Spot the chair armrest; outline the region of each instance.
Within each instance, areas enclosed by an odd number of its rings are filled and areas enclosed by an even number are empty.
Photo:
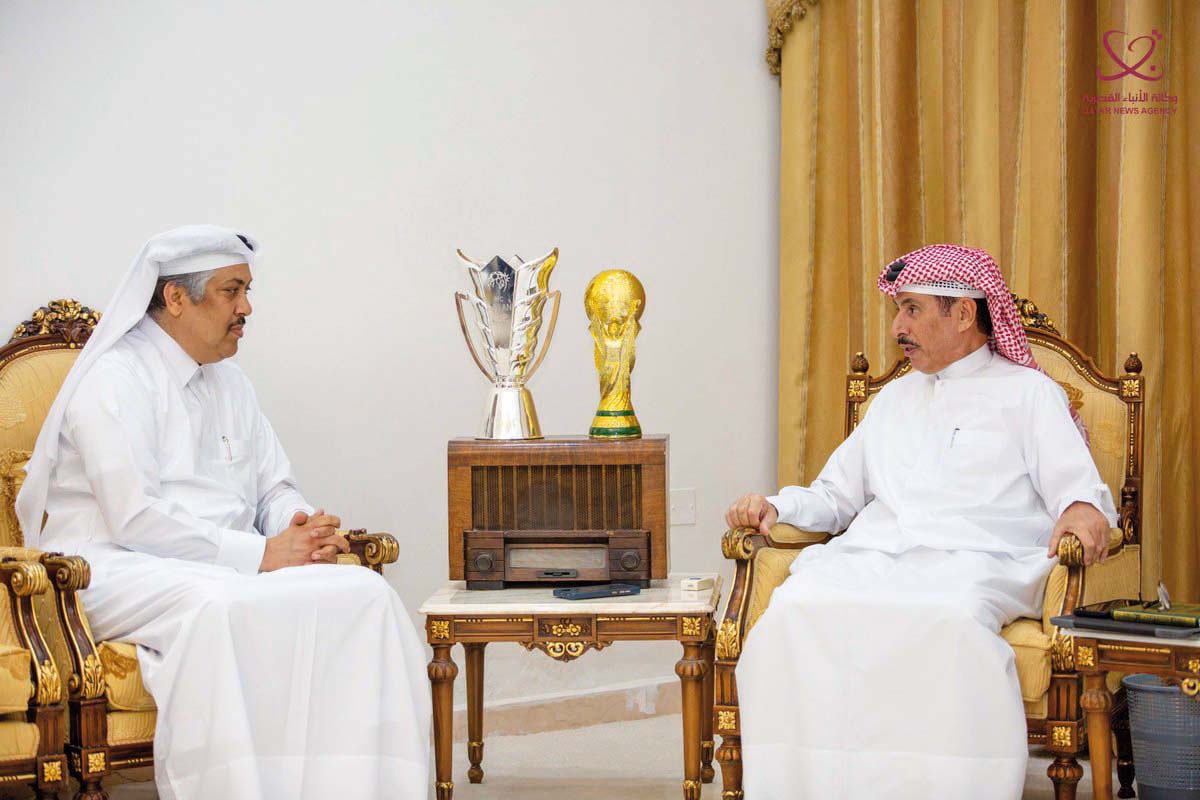
[[[823,543],[832,537],[826,533],[804,531],[793,526],[785,524],[777,524],[771,528],[769,535],[764,535],[755,528],[743,527],[730,529],[722,536],[722,552],[725,558],[738,561],[750,561],[756,551],[765,547],[783,549],[801,549],[811,544]]]
[[[1057,550],[1060,564],[1070,568],[1084,568],[1084,552],[1082,544],[1073,533],[1067,532],[1060,541]],[[1125,544],[1125,537],[1121,529],[1110,529],[1108,549],[1108,556],[1110,557],[1122,551]]]
[[[54,585],[59,624],[67,641],[72,664],[72,673],[68,682],[69,698],[72,702],[101,699],[106,695],[103,669],[92,634],[77,593],[90,585],[90,564],[80,556],[69,556],[54,552],[41,554],[41,561]]]
[[[1138,562],[1136,554],[1124,554],[1125,538],[1123,529],[1111,529],[1109,542],[1108,557],[1105,562],[1085,566],[1083,562],[1083,548],[1076,536],[1068,532],[1060,542],[1058,550],[1059,562],[1047,578],[1042,616],[1043,632],[1052,637],[1051,665],[1054,672],[1073,672],[1075,668],[1073,638],[1069,630],[1061,629],[1049,622],[1052,616],[1070,614],[1078,605],[1140,595]]]
[[[63,695],[61,678],[37,620],[33,598],[50,591],[50,581],[45,568],[36,558],[40,551],[32,551],[26,548],[3,548],[4,554],[0,556],[0,577],[6,588],[19,646],[29,651],[31,662],[30,676],[34,691],[30,710],[43,706],[55,706],[61,702]],[[26,557],[16,557],[13,551],[27,551],[19,554]],[[28,558],[30,552],[35,558]]]
[[[736,562],[735,576],[716,638],[716,656],[719,661],[736,664],[747,629],[747,611],[755,578],[755,554],[762,549],[799,550],[810,545],[823,543],[830,538],[829,534],[804,531],[787,524],[779,524],[772,527],[769,535],[764,535],[756,529],[743,527],[730,529],[722,536],[722,552],[725,557]]]
[[[355,529],[341,532],[345,537],[350,545],[351,553],[356,556],[360,564],[368,567],[381,574],[383,565],[393,563],[398,559],[399,553],[398,541],[388,533],[367,533],[365,529]]]

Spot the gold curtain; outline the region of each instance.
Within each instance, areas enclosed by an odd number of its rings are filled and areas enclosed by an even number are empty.
[[[1200,3],[1182,0],[768,0],[771,48],[766,56],[781,83],[779,482],[785,484],[810,482],[843,435],[844,379],[852,352],[862,350],[877,375],[899,355],[888,334],[890,308],[874,287],[876,275],[886,262],[925,243],[950,242],[985,248],[996,257],[1013,292],[1030,297],[1109,374],[1118,374],[1129,351],[1140,353],[1147,378],[1143,585],[1149,587],[1162,575],[1178,597],[1200,601],[1200,536],[1195,505],[1200,499],[1200,407],[1194,387],[1200,377],[1200,326],[1195,293],[1200,291]],[[1172,114],[1089,112],[1117,107],[1172,109]],[[1127,75],[1108,81],[1152,48],[1152,57]],[[1129,101],[1104,102],[1114,90]]]

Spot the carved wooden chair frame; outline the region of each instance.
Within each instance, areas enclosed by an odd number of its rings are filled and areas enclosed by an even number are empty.
[[[37,562],[5,560],[0,563],[0,576],[21,602],[14,602],[14,613],[24,620],[16,629],[24,635],[28,635],[38,663],[48,666],[55,682],[59,682],[51,658],[34,620],[29,595],[37,593],[36,587],[48,588],[53,581],[58,619],[67,642],[71,660],[71,673],[67,683],[69,732],[66,738],[66,761],[72,776],[81,784],[76,800],[105,800],[107,796],[102,787],[103,778],[112,770],[153,765],[153,750],[151,741],[113,746],[108,745],[107,714],[108,701],[103,666],[78,594],[90,584],[90,567],[83,557],[41,552]],[[18,357],[39,351],[83,348],[101,315],[73,300],[57,300],[37,310],[30,319],[18,325],[9,343],[0,348],[0,368]],[[367,533],[365,529],[344,531],[352,552],[340,560],[364,566],[382,575],[384,565],[395,562],[400,552],[397,540],[388,533]],[[44,742],[62,741],[61,687],[56,694],[38,684],[38,700],[56,697],[56,704],[31,705],[30,718],[36,717]],[[39,755],[38,774],[40,781],[44,764],[62,763],[63,755]],[[65,772],[48,769],[47,775],[59,775],[58,789],[65,786]],[[0,784],[18,780],[5,778],[3,770],[17,767],[8,764],[0,769]],[[45,797],[57,796],[55,788]]]
[[[736,562],[735,576],[716,639],[714,730],[723,738],[716,757],[722,768],[723,800],[743,799],[739,712],[735,670],[747,629],[750,596],[755,577],[755,554],[766,548],[797,550],[829,540],[828,534],[797,531],[789,526],[784,526],[767,536],[752,528],[729,529],[722,537],[723,556]],[[1124,480],[1119,499],[1120,539],[1110,544],[1109,556],[1119,553],[1127,545],[1140,545],[1144,433],[1143,420],[1145,380],[1137,353],[1129,354],[1119,379],[1106,376],[1090,357],[1062,337],[1050,319],[1029,300],[1012,295],[1032,348],[1046,348],[1067,359],[1078,375],[1094,387],[1122,400],[1126,405],[1126,422]],[[1048,770],[1058,799],[1073,798],[1083,771],[1076,757],[1087,748],[1083,710],[1107,699],[1087,696],[1082,692],[1082,677],[1075,669],[1073,637],[1056,628],[1051,645],[1051,676],[1046,719],[1027,718],[1028,741],[1046,748],[1055,757]],[[870,377],[868,361],[861,352],[854,355],[846,382],[845,435],[849,435],[858,423],[863,405],[891,381],[912,369],[907,359],[899,360],[882,376]],[[1058,546],[1059,562],[1068,568],[1066,593],[1057,614],[1071,613],[1083,596],[1086,574],[1081,543],[1069,533]],[[1126,702],[1121,691],[1112,706],[1113,726],[1118,746],[1119,797],[1133,797],[1133,767]]]

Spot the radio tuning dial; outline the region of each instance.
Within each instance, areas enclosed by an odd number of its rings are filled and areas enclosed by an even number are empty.
[[[622,568],[627,571],[635,570],[641,566],[642,561],[641,557],[637,552],[631,551],[627,551],[620,556],[619,562]]]
[[[491,553],[487,553],[486,552],[477,555],[474,560],[475,569],[481,572],[488,572],[493,569],[495,561]]]

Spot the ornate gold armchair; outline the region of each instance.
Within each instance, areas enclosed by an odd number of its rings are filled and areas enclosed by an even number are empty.
[[[1031,302],[1014,297],[1036,358],[1045,371],[1063,386],[1071,403],[1088,425],[1092,456],[1119,506],[1119,528],[1112,531],[1107,562],[1084,568],[1080,542],[1069,534],[1059,545],[1059,561],[1048,578],[1041,619],[1018,619],[1000,632],[1015,652],[1031,744],[1042,745],[1055,756],[1048,770],[1058,800],[1073,798],[1083,773],[1076,756],[1087,747],[1080,676],[1076,673],[1071,636],[1050,623],[1051,618],[1084,603],[1140,595],[1140,537],[1142,482],[1144,380],[1139,356],[1131,353],[1119,378],[1106,377],[1089,357],[1059,335],[1052,322]],[[830,536],[776,524],[767,537],[749,527],[726,531],[722,540],[723,555],[736,562],[736,574],[716,639],[714,729],[723,739],[716,756],[722,767],[723,800],[739,800],[743,797],[739,713],[735,670],[745,637],[767,607],[772,593],[788,576],[790,564],[802,548],[826,542]],[[882,377],[870,377],[867,359],[860,352],[854,356],[847,380],[845,431],[849,436],[867,405],[885,384],[911,369],[906,360],[897,361]],[[1121,797],[1132,797],[1133,766],[1124,696],[1120,692],[1113,707]],[[1109,688],[1116,691],[1121,676],[1109,674]]]
[[[0,666],[11,656],[12,670],[0,669],[0,731],[0,784],[33,779],[36,766],[38,789],[49,797],[65,784],[66,766],[80,783],[79,799],[102,800],[102,779],[111,770],[152,764],[156,708],[142,681],[134,644],[94,640],[77,593],[88,586],[91,572],[85,559],[25,548],[13,505],[38,433],[61,384],[101,315],[72,300],[59,300],[37,310],[31,319],[20,324],[8,344],[0,347],[0,543],[14,547],[0,547],[0,578],[10,587],[5,601],[13,607],[11,626],[2,622],[10,616],[0,613]],[[352,551],[339,559],[378,571],[398,558],[398,542],[387,533],[346,532]],[[6,701],[6,676],[25,670],[21,657],[29,660],[30,682],[20,720]],[[68,712],[64,713],[59,670],[67,676]],[[70,723],[64,760],[63,734]],[[46,631],[48,646],[39,631]]]

